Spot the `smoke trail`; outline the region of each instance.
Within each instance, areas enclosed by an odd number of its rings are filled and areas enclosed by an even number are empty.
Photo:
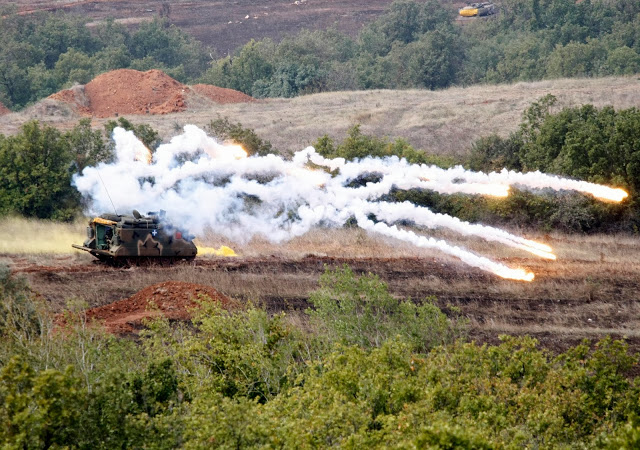
[[[260,233],[275,243],[301,235],[318,225],[339,227],[353,216],[363,229],[399,239],[420,247],[433,248],[454,256],[466,263],[506,278],[531,280],[534,275],[521,269],[513,269],[442,241],[395,227],[394,222],[409,221],[426,228],[446,228],[465,235],[476,236],[530,252],[545,258],[556,259],[550,247],[495,228],[472,224],[407,203],[390,203],[378,200],[394,189],[429,189],[444,193],[461,193],[506,196],[512,184],[532,188],[572,189],[595,195],[621,196],[620,191],[603,186],[536,173],[523,174],[506,171],[488,174],[468,171],[461,167],[443,169],[433,166],[411,164],[397,157],[371,158],[348,162],[342,158],[326,159],[310,147],[298,152],[289,161],[274,155],[248,157],[239,146],[222,145],[194,125],[186,125],[183,133],[157,149],[151,160],[139,157],[144,147],[131,132],[116,127],[113,135],[116,146],[116,162],[85,169],[81,175],[73,177],[75,186],[90,202],[90,214],[98,214],[109,210],[110,203],[98,176],[99,172],[114,202],[120,211],[165,209],[168,220],[186,225],[197,235],[209,226],[234,241],[245,241]],[[327,170],[310,170],[309,163]]]
[[[433,212],[426,208],[417,206],[407,201],[401,203],[395,203],[379,202],[375,203],[363,202],[358,206],[360,210],[369,214],[374,214],[377,219],[390,223],[405,220],[410,217],[415,224],[424,226],[428,228],[446,228],[464,235],[480,237],[488,241],[494,241],[535,254],[548,259],[556,259],[550,247],[521,237],[493,227],[469,223],[448,215]]]

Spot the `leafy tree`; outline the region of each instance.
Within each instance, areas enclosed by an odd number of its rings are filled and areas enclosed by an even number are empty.
[[[172,68],[182,65],[184,69],[185,78],[181,78],[180,82],[197,77],[205,69],[206,57],[199,44],[190,38],[173,25],[168,25],[167,19],[161,19],[156,17],[153,21],[141,24],[137,32],[132,35],[128,46],[133,59],[151,58],[166,67]]]
[[[257,81],[269,78],[273,71],[273,64],[270,56],[273,51],[274,45],[271,41],[267,40],[259,41],[252,40],[243,46],[237,55],[231,56],[212,62],[211,66],[202,77],[203,82],[210,83],[219,86],[238,90],[250,95],[252,95],[253,84]]]
[[[460,65],[462,56],[460,43],[455,34],[440,30],[424,33],[419,40],[408,45],[403,51],[404,55],[406,75],[408,79],[408,84],[427,88],[432,90],[449,86],[455,82]]]
[[[80,120],[78,124],[70,131],[65,134],[65,137],[69,143],[71,152],[74,158],[75,171],[79,173],[86,167],[91,166],[95,166],[101,162],[109,162],[113,157],[113,150],[106,146],[101,132],[92,130],[91,125],[91,120],[87,118]]]
[[[518,134],[513,134],[506,139],[494,134],[480,138],[472,144],[471,153],[469,160],[469,165],[471,169],[481,171],[499,171],[504,168],[508,168],[514,170],[521,170],[520,157],[522,142]]]
[[[626,46],[622,46],[611,51],[608,56],[606,64],[609,73],[615,75],[629,75],[640,72],[640,55],[634,50]]]
[[[549,59],[547,63],[547,75],[551,77],[582,77],[597,76],[600,72],[607,54],[606,50],[598,40],[592,40],[585,44],[572,42],[563,46],[557,45],[553,52],[549,55]]]
[[[27,72],[27,77],[29,85],[31,98],[36,99],[46,97],[56,92],[60,86],[58,78],[53,70],[48,70],[43,62],[28,67]]]
[[[36,120],[23,125],[18,135],[0,139],[0,178],[5,180],[0,201],[0,211],[5,213],[14,212],[31,217],[60,219],[67,220],[72,218],[78,205],[78,194],[70,183],[72,173],[71,166],[73,158],[69,145],[60,132],[54,128],[46,125],[42,127]]]
[[[58,85],[62,85],[66,83],[71,83],[86,84],[93,78],[94,70],[93,61],[91,57],[84,53],[73,48],[60,55],[54,66],[54,75],[58,81]]]
[[[324,83],[324,73],[317,70],[313,65],[302,65],[295,63],[285,63],[277,66],[270,80],[259,80],[254,83],[252,90],[253,95],[258,98],[265,97],[292,97],[304,93],[309,93],[322,90],[322,86]]]
[[[0,86],[3,98],[8,106],[23,106],[31,100],[31,92],[29,88],[29,80],[27,76],[27,67],[34,63],[34,59],[32,56],[36,49],[28,43],[16,41],[0,38],[6,42],[1,42],[0,49]]]

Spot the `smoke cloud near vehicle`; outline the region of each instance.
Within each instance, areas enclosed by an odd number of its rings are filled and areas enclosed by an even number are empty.
[[[351,161],[324,158],[311,147],[299,151],[290,160],[274,155],[248,157],[240,146],[221,144],[194,125],[186,125],[182,133],[159,147],[153,155],[131,132],[117,127],[113,133],[116,149],[116,162],[86,168],[74,178],[74,185],[88,201],[90,214],[99,214],[116,208],[119,212],[137,209],[143,211],[164,209],[170,221],[188,227],[196,236],[209,227],[236,242],[244,242],[259,234],[276,243],[302,235],[317,226],[339,227],[352,220],[365,230],[454,256],[467,264],[509,279],[532,281],[535,275],[523,268],[514,268],[422,233],[426,229],[445,228],[460,234],[496,242],[552,260],[556,258],[551,247],[493,227],[469,223],[407,202],[394,203],[383,200],[392,189],[429,189],[445,194],[459,193],[507,197],[511,185],[534,191],[544,189],[579,191],[602,200],[621,201],[628,195],[623,190],[586,182],[567,179],[538,172],[522,173],[505,170],[488,174],[466,170],[459,166],[449,169],[413,164],[397,157],[373,158]],[[398,226],[398,222],[414,224],[410,229]]]

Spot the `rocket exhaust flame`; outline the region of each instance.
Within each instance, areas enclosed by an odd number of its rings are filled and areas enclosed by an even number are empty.
[[[628,195],[623,190],[536,172],[522,173],[505,170],[488,174],[466,170],[460,166],[449,169],[411,164],[397,157],[369,158],[349,162],[342,158],[326,159],[310,147],[298,152],[289,161],[275,155],[249,157],[240,146],[221,144],[193,125],[186,125],[183,133],[157,149],[149,165],[136,163],[137,153],[149,150],[129,132],[117,127],[113,134],[116,145],[116,162],[85,169],[81,175],[74,177],[74,184],[90,202],[92,215],[109,209],[109,200],[99,180],[101,173],[115,204],[122,210],[143,209],[164,209],[170,221],[184,224],[197,234],[210,227],[232,240],[243,242],[260,233],[275,243],[301,235],[318,225],[340,227],[353,216],[362,229],[410,243],[418,247],[432,249],[454,256],[467,264],[508,279],[531,281],[535,274],[520,268],[513,268],[440,240],[397,227],[398,222],[410,222],[422,229],[447,229],[466,236],[473,236],[495,242],[551,260],[557,259],[551,247],[492,227],[470,223],[408,203],[392,203],[382,200],[393,189],[430,189],[444,194],[459,193],[506,197],[512,185],[527,189],[573,190],[611,201],[621,201]],[[309,162],[322,170],[309,169]],[[221,250],[203,249],[215,253]]]

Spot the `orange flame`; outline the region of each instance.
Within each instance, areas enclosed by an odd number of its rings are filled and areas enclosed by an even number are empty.
[[[529,247],[525,249],[525,250],[533,254],[549,260],[556,260],[557,258],[555,254],[534,248],[530,247]]]
[[[151,164],[152,158],[152,154],[150,150],[145,146],[137,146],[138,150],[136,152],[135,156],[135,160],[146,163],[147,165]]]
[[[525,271],[524,269],[515,269],[505,268],[503,269],[499,269],[493,272],[499,276],[506,279],[510,279],[518,281],[524,281],[531,282],[535,277],[534,273]]]
[[[555,254],[553,254],[553,250],[550,246],[530,240],[525,240],[523,249],[531,253],[544,258],[552,260],[556,260],[557,258]]]
[[[248,154],[241,145],[237,144],[225,144],[225,146],[230,152],[234,158],[235,159],[243,159],[248,157]]]
[[[622,189],[618,188],[612,188],[605,186],[597,186],[588,192],[595,197],[602,200],[607,200],[615,202],[620,202],[628,197],[628,193]]]
[[[469,183],[474,189],[477,193],[483,195],[487,195],[497,197],[508,197],[509,193],[510,186],[501,184],[483,184]]]

